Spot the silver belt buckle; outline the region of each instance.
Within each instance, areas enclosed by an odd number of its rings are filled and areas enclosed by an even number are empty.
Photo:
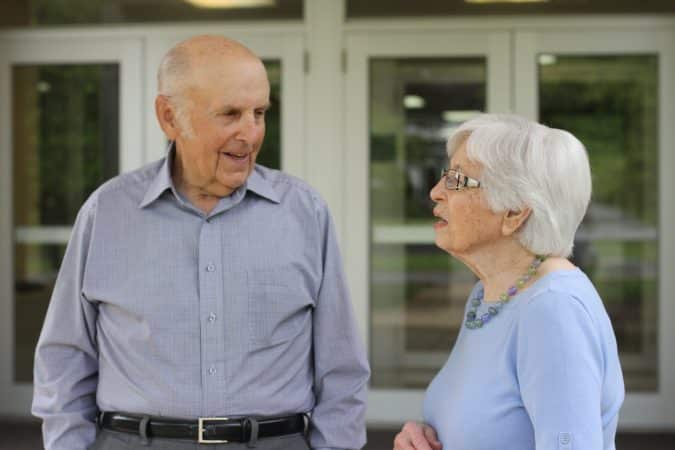
[[[205,439],[203,436],[204,430],[205,432],[204,422],[226,422],[230,420],[229,418],[225,417],[199,417],[198,420],[198,443],[203,444],[207,444],[230,443],[226,440],[219,440]]]

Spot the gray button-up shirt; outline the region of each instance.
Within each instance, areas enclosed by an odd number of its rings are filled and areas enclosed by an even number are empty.
[[[361,448],[365,442],[365,397],[369,368],[356,328],[331,217],[323,200],[303,181],[258,165],[245,183],[206,215],[181,197],[171,181],[170,157],[110,180],[93,193],[79,212],[56,284],[35,355],[33,414],[42,418],[45,449],[83,450],[94,441],[96,411],[121,411],[161,416],[192,418],[203,416],[275,416],[307,411],[312,413],[311,445],[315,448]]]

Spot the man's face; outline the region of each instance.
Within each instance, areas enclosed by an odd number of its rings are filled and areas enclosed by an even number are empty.
[[[251,57],[222,62],[206,61],[194,63],[191,86],[185,91],[185,116],[192,130],[180,129],[176,137],[176,162],[179,166],[181,182],[197,188],[205,194],[221,197],[228,195],[244,183],[252,171],[265,134],[265,113],[269,106],[269,84],[264,67],[260,61]]]

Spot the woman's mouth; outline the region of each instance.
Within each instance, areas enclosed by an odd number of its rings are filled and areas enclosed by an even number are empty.
[[[434,224],[434,229],[442,228],[448,225],[448,222],[442,217],[440,213],[434,210],[433,215],[438,219]]]

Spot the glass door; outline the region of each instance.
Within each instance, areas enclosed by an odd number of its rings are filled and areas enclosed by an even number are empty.
[[[426,196],[445,160],[445,139],[455,126],[480,111],[517,113],[572,132],[587,145],[593,172],[594,192],[589,212],[576,237],[574,260],[593,280],[613,321],[628,391],[620,421],[622,427],[672,427],[675,414],[675,354],[670,350],[675,343],[675,329],[668,318],[675,317],[675,303],[668,301],[668,292],[675,292],[675,278],[669,275],[675,265],[675,237],[666,231],[675,228],[674,182],[670,172],[675,165],[675,37],[671,28],[624,22],[523,20],[511,22],[494,20],[490,24],[496,30],[508,23],[509,31],[493,31],[485,26],[445,22],[379,24],[348,24],[347,41],[346,158],[348,169],[345,195],[350,227],[343,240],[346,264],[362,333],[366,338],[372,370],[368,412],[371,423],[397,424],[420,417],[424,389],[448,356],[461,322],[464,302],[475,279],[471,273],[434,246],[431,225],[431,204]]]
[[[4,213],[0,219],[0,254],[2,270],[0,286],[1,373],[0,390],[4,399],[0,413],[21,415],[28,414],[32,392],[33,353],[74,219],[82,203],[96,187],[122,170],[133,169],[143,163],[141,112],[141,41],[129,39],[82,40],[74,38],[57,41],[47,38],[15,40],[10,38],[0,40],[0,78],[1,82],[0,125],[5,131],[1,143],[0,163],[2,184],[0,203]]]
[[[471,273],[434,246],[431,209],[428,193],[447,163],[445,140],[458,124],[481,112],[508,110],[510,81],[507,67],[510,48],[508,34],[503,32],[447,31],[418,33],[413,36],[397,33],[350,30],[347,40],[347,155],[348,171],[345,196],[348,202],[350,232],[345,235],[345,259],[362,333],[366,337],[372,371],[368,414],[371,421],[400,421],[420,415],[423,390],[446,360],[461,321],[464,302],[475,279]]]
[[[146,27],[141,33],[135,29],[129,32],[86,30],[7,32],[0,34],[0,128],[11,131],[0,136],[0,212],[0,228],[0,342],[0,393],[9,400],[0,405],[0,414],[28,415],[32,394],[32,373],[33,353],[75,215],[88,195],[108,178],[164,156],[166,141],[155,118],[156,70],[165,52],[176,42],[197,34],[223,34],[243,42],[263,59],[270,79],[272,106],[267,117],[267,136],[258,162],[300,176],[305,176],[304,113],[303,32],[297,25],[280,26],[251,25],[213,26]]]
[[[673,56],[675,39],[672,31],[650,31],[639,30],[579,32],[572,29],[564,31],[533,30],[516,34],[516,64],[523,75],[516,84],[517,111],[553,126],[568,129],[585,143],[592,166],[594,189],[591,205],[576,237],[574,260],[592,279],[612,320],[618,344],[627,393],[621,416],[622,426],[665,426],[675,415],[675,383],[672,376],[675,370],[675,360],[671,350],[675,337],[669,318],[675,316],[675,308],[668,295],[675,287],[671,273],[675,257],[672,233],[665,232],[675,226],[675,209],[671,198],[675,188],[670,171],[675,167],[673,125],[675,118],[673,105],[675,69]]]

